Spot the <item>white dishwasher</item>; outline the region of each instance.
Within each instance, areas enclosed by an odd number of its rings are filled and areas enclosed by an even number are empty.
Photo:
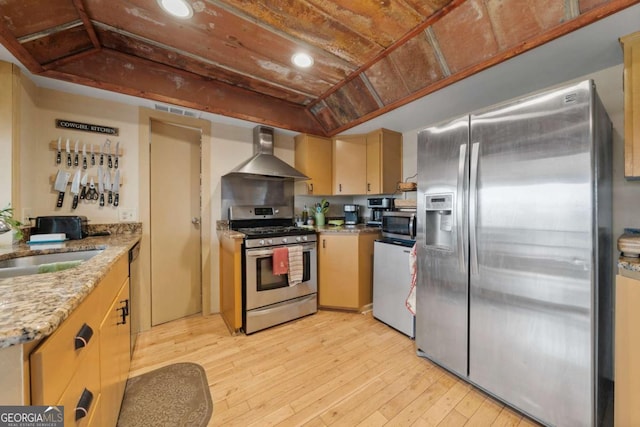
[[[409,241],[392,239],[383,239],[374,242],[373,306],[373,317],[381,321],[411,338],[415,337],[415,318],[406,307],[406,300],[409,294],[411,284],[410,261],[410,251],[414,243]]]

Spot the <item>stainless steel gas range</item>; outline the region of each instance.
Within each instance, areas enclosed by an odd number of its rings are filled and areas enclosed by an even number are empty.
[[[317,312],[317,241],[315,232],[311,229],[293,226],[293,208],[289,206],[230,206],[229,211],[230,228],[246,235],[243,244],[243,329],[247,335],[260,330]],[[290,285],[289,274],[274,274],[273,269],[274,248],[290,248],[301,247],[302,282]]]

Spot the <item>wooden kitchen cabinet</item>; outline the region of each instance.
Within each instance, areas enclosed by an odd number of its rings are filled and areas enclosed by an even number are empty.
[[[366,141],[366,135],[347,135],[334,137],[333,142],[333,195],[358,195],[366,193],[366,173],[367,169],[366,158],[367,154]]]
[[[640,281],[619,275],[616,278],[615,329],[615,381],[614,418],[616,426],[640,426],[640,382],[640,329],[637,325],[640,325]]]
[[[624,61],[623,81],[624,85],[624,144],[625,178],[640,178],[640,31],[620,38],[623,49]]]
[[[300,134],[295,137],[295,168],[310,178],[309,180],[301,182],[304,189],[303,195],[328,195],[332,194],[332,139],[306,134]]]
[[[242,327],[242,239],[231,237],[223,233],[219,235],[220,241],[220,289],[221,315],[227,326],[232,333],[237,333]]]
[[[129,316],[127,311],[126,323],[122,324],[121,308],[128,305],[129,292],[128,269],[128,256],[121,257],[87,297],[56,330],[39,345],[30,355],[30,365],[31,405],[65,405],[65,425],[72,426],[98,425],[115,427],[129,370],[130,354]],[[91,404],[87,407],[87,415],[75,422],[76,407],[86,389],[92,394]],[[85,344],[77,349],[78,336],[83,336]],[[87,331],[89,327],[91,331],[90,337],[80,331]]]
[[[86,356],[91,353],[93,348],[99,348],[99,342],[101,288],[96,288],[71,314],[62,324],[30,354],[31,405],[50,405],[60,400],[62,395],[76,372],[80,370],[87,359],[91,363],[92,359]],[[85,324],[92,332],[92,336],[86,340],[86,346],[75,349],[75,338],[80,330]],[[88,389],[96,394],[100,391],[88,385]],[[75,407],[64,409],[73,412]]]
[[[130,365],[130,319],[128,315],[129,301],[129,279],[120,285],[119,293],[111,300],[111,304],[106,313],[100,328],[100,360],[109,363],[100,363],[101,383],[101,426],[115,426],[118,418]]]
[[[400,133],[384,129],[380,129],[368,134],[338,136],[333,139],[333,195],[363,195],[390,194],[396,191],[397,183],[402,181],[402,137]]]
[[[398,183],[403,181],[402,172],[402,134],[385,129],[380,129],[370,133],[366,137],[367,144],[366,157],[366,179],[367,183],[366,194],[391,194],[396,191]]]
[[[319,307],[362,311],[372,303],[372,281],[374,241],[381,236],[377,233],[320,233],[319,238],[318,259],[319,271],[318,302]]]

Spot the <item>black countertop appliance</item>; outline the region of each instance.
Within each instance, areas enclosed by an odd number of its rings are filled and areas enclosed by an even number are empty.
[[[76,240],[84,238],[88,235],[87,228],[88,219],[84,216],[41,216],[43,217],[36,217],[35,226],[32,230],[32,234],[65,233],[67,238],[71,240]]]

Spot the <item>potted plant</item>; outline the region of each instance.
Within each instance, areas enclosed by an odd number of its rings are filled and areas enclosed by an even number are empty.
[[[17,220],[13,218],[13,209],[9,206],[0,210],[0,233],[5,233],[14,230],[16,235],[16,239],[19,240],[22,238],[22,231],[20,227],[22,224]]]

